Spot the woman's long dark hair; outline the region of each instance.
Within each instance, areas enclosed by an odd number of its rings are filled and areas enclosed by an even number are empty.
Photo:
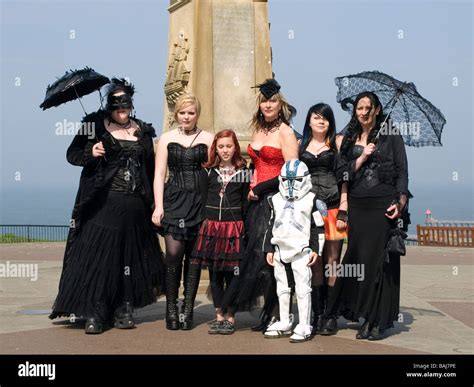
[[[337,150],[335,141],[336,131],[336,127],[334,115],[332,108],[328,104],[324,103],[318,103],[309,108],[304,125],[303,136],[302,140],[300,144],[300,152],[302,152],[306,149],[310,142],[313,136],[312,129],[310,125],[310,121],[312,114],[320,115],[329,121],[329,125],[328,130],[326,134],[325,139],[328,144],[329,148],[333,150]]]
[[[385,118],[383,112],[383,107],[377,95],[371,92],[363,92],[356,96],[351,119],[346,128],[346,133],[344,136],[341,146],[341,153],[344,154],[351,148],[360,137],[362,133],[362,128],[356,114],[357,103],[363,98],[369,98],[372,104],[373,109],[380,107],[380,111],[375,120],[375,127],[370,131],[367,139],[367,143],[375,143],[377,135],[380,129],[380,127]]]

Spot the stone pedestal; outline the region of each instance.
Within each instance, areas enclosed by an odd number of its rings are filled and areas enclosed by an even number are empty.
[[[170,16],[169,43],[169,61],[165,88],[166,99],[164,109],[164,132],[173,127],[173,112],[176,99],[183,93],[190,92],[195,93],[203,105],[198,125],[203,129],[216,132],[222,129],[235,129],[244,151],[251,136],[249,125],[256,108],[256,89],[251,88],[272,76],[268,15],[268,5],[266,0],[171,0],[169,8]]]

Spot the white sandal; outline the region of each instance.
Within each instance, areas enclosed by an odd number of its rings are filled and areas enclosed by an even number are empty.
[[[299,343],[311,340],[312,339],[312,335],[310,334],[306,335],[302,335],[297,333],[293,333],[290,338],[289,341],[291,343]]]
[[[292,325],[291,320],[289,327],[283,327],[285,326],[281,327],[286,329],[279,329],[281,325],[281,321],[278,321],[268,327],[264,334],[264,337],[270,339],[288,337],[292,335]]]
[[[268,339],[274,339],[286,337],[290,337],[292,334],[292,330],[282,331],[278,330],[275,330],[271,331],[267,331],[264,333],[264,337]]]

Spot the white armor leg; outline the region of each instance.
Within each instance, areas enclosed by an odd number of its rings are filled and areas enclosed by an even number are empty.
[[[278,252],[274,252],[274,273],[277,284],[277,294],[279,299],[280,321],[278,321],[269,326],[264,334],[264,338],[277,338],[290,336],[292,332],[292,319],[290,319],[290,309],[291,289],[289,286],[284,264],[280,260]]]
[[[299,257],[293,261],[291,265],[294,275],[299,317],[299,322],[293,332],[295,333],[291,336],[290,341],[295,342],[305,341],[310,339],[312,330],[311,321],[311,278],[312,274],[311,269],[308,265],[309,257],[311,253],[311,249],[305,249],[302,253],[298,253]]]

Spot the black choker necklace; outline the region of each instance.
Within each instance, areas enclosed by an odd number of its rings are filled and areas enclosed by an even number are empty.
[[[178,127],[178,131],[180,134],[189,135],[187,136],[195,134],[198,130],[198,129],[199,128],[195,127],[191,130],[189,130],[187,131],[180,127]]]
[[[131,122],[130,117],[126,123],[122,124],[118,122],[111,117],[109,118],[109,122],[111,122],[120,127],[124,129],[130,129],[131,127]]]
[[[269,122],[265,121],[265,120],[261,123],[260,124],[259,131],[261,131],[268,135],[268,133],[273,133],[278,130],[280,126],[282,123],[282,119],[279,117]]]

